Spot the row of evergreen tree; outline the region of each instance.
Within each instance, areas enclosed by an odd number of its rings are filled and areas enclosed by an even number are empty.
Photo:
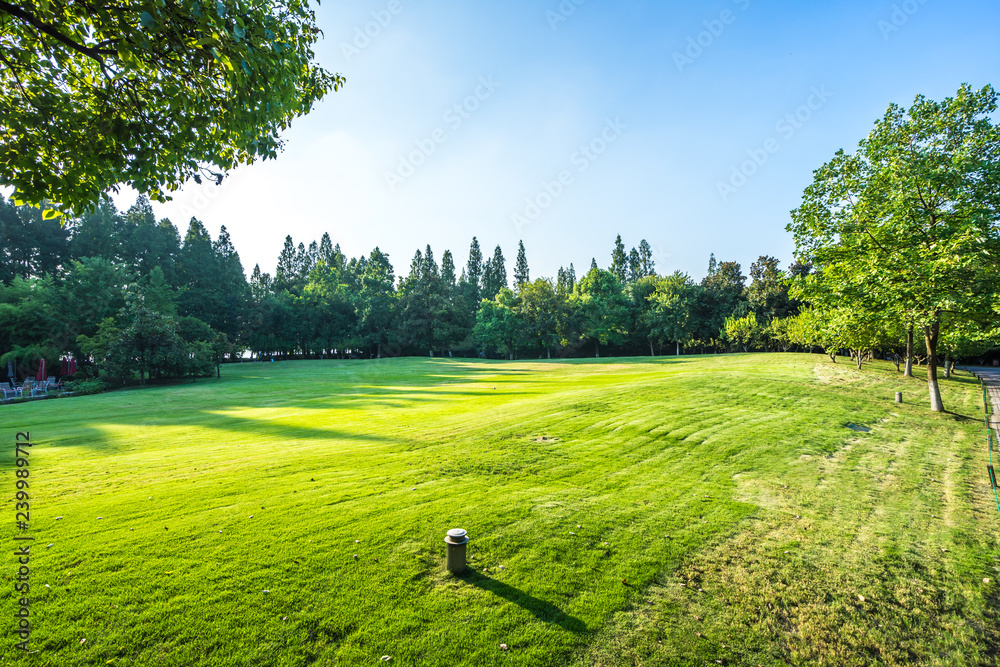
[[[461,268],[450,249],[440,254],[440,263],[430,245],[415,252],[406,275],[397,275],[388,255],[376,247],[366,256],[348,258],[328,234],[308,244],[286,237],[273,277],[255,265],[248,280],[225,226],[214,241],[200,221],[193,217],[183,237],[169,220],[156,220],[149,202],[142,197],[124,213],[107,203],[64,223],[43,220],[37,210],[0,201],[0,237],[4,240],[0,266],[0,352],[27,372],[34,360],[70,354],[120,369],[157,355],[122,345],[117,366],[104,359],[115,340],[138,321],[152,321],[150,313],[162,314],[158,327],[174,328],[183,339],[235,356],[247,351],[257,358],[408,355],[525,356],[659,353],[665,345],[676,353],[682,345],[707,350],[726,348],[725,321],[752,313],[762,322],[792,314],[797,306],[788,298],[785,276],[774,257],[761,257],[752,267],[749,287],[738,263],[710,261],[706,278],[697,283],[685,274],[657,275],[651,246],[644,240],[629,251],[617,237],[606,270],[593,258],[589,270],[579,277],[573,264],[559,269],[555,278],[531,278],[525,246],[519,242],[511,278],[500,246],[487,256],[474,236]],[[177,359],[195,354],[175,342],[167,376],[185,366]]]

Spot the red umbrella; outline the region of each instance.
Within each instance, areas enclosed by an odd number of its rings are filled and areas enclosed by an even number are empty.
[[[67,370],[68,370],[67,357],[61,357],[60,362],[61,360],[60,369],[60,376],[64,376],[68,374]]]
[[[75,375],[77,370],[77,366],[75,358],[71,358],[69,362],[68,371],[67,375],[71,376]]]
[[[46,361],[44,357],[40,361],[39,369],[36,375],[36,380],[40,382],[44,382],[47,378],[46,367]]]

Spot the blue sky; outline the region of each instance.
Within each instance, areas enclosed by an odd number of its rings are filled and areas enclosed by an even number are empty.
[[[605,268],[617,233],[629,248],[648,239],[660,273],[681,270],[701,279],[710,254],[748,266],[761,254],[775,255],[787,266],[794,247],[784,228],[814,170],[841,148],[852,149],[892,102],[908,106],[918,93],[936,100],[954,94],[960,84],[1000,86],[1000,22],[995,2],[966,0],[850,1],[820,3],[737,0],[678,2],[558,0],[469,3],[405,0],[326,2],[316,12],[325,37],[316,50],[320,64],[347,77],[347,84],[286,131],[287,148],[277,159],[238,169],[222,187],[190,185],[155,211],[184,229],[193,214],[214,234],[226,224],[249,274],[255,263],[272,272],[286,233],[307,244],[327,231],[349,256],[367,254],[376,245],[389,253],[398,274],[406,272],[414,251],[429,243],[438,259],[449,248],[463,266],[473,234],[488,253],[499,242],[511,268],[519,238],[524,240],[533,277],[554,276],[559,266],[574,263],[580,275],[594,257]],[[124,209],[135,197],[125,190],[116,199]]]

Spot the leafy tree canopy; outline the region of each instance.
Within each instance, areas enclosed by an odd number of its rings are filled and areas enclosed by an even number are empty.
[[[845,308],[914,323],[923,330],[928,356],[928,379],[932,410],[943,411],[937,380],[937,347],[943,324],[949,320],[987,322],[992,319],[1000,282],[997,260],[1000,252],[1000,128],[990,120],[996,109],[996,93],[989,85],[977,92],[964,84],[955,96],[938,103],[919,95],[909,111],[892,104],[854,153],[838,152],[831,161],[816,170],[813,183],[806,188],[801,206],[793,211],[788,230],[794,233],[799,259],[814,263],[820,270],[796,280],[796,293],[811,301],[830,308]]]
[[[60,203],[62,209],[83,209],[120,184],[127,184],[161,202],[190,177],[199,182],[204,173],[220,182],[225,172],[242,163],[275,157],[283,144],[280,135],[294,117],[307,113],[316,101],[344,84],[343,76],[327,72],[313,62],[313,45],[320,35],[307,0],[196,0],[189,2],[98,0],[91,2],[0,0],[0,184],[15,186],[17,200],[36,205],[48,200]]]

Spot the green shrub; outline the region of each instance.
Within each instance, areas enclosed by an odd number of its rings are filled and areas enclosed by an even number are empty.
[[[101,393],[110,390],[109,384],[102,379],[96,378],[73,380],[65,383],[63,391],[72,393],[79,396]]]

